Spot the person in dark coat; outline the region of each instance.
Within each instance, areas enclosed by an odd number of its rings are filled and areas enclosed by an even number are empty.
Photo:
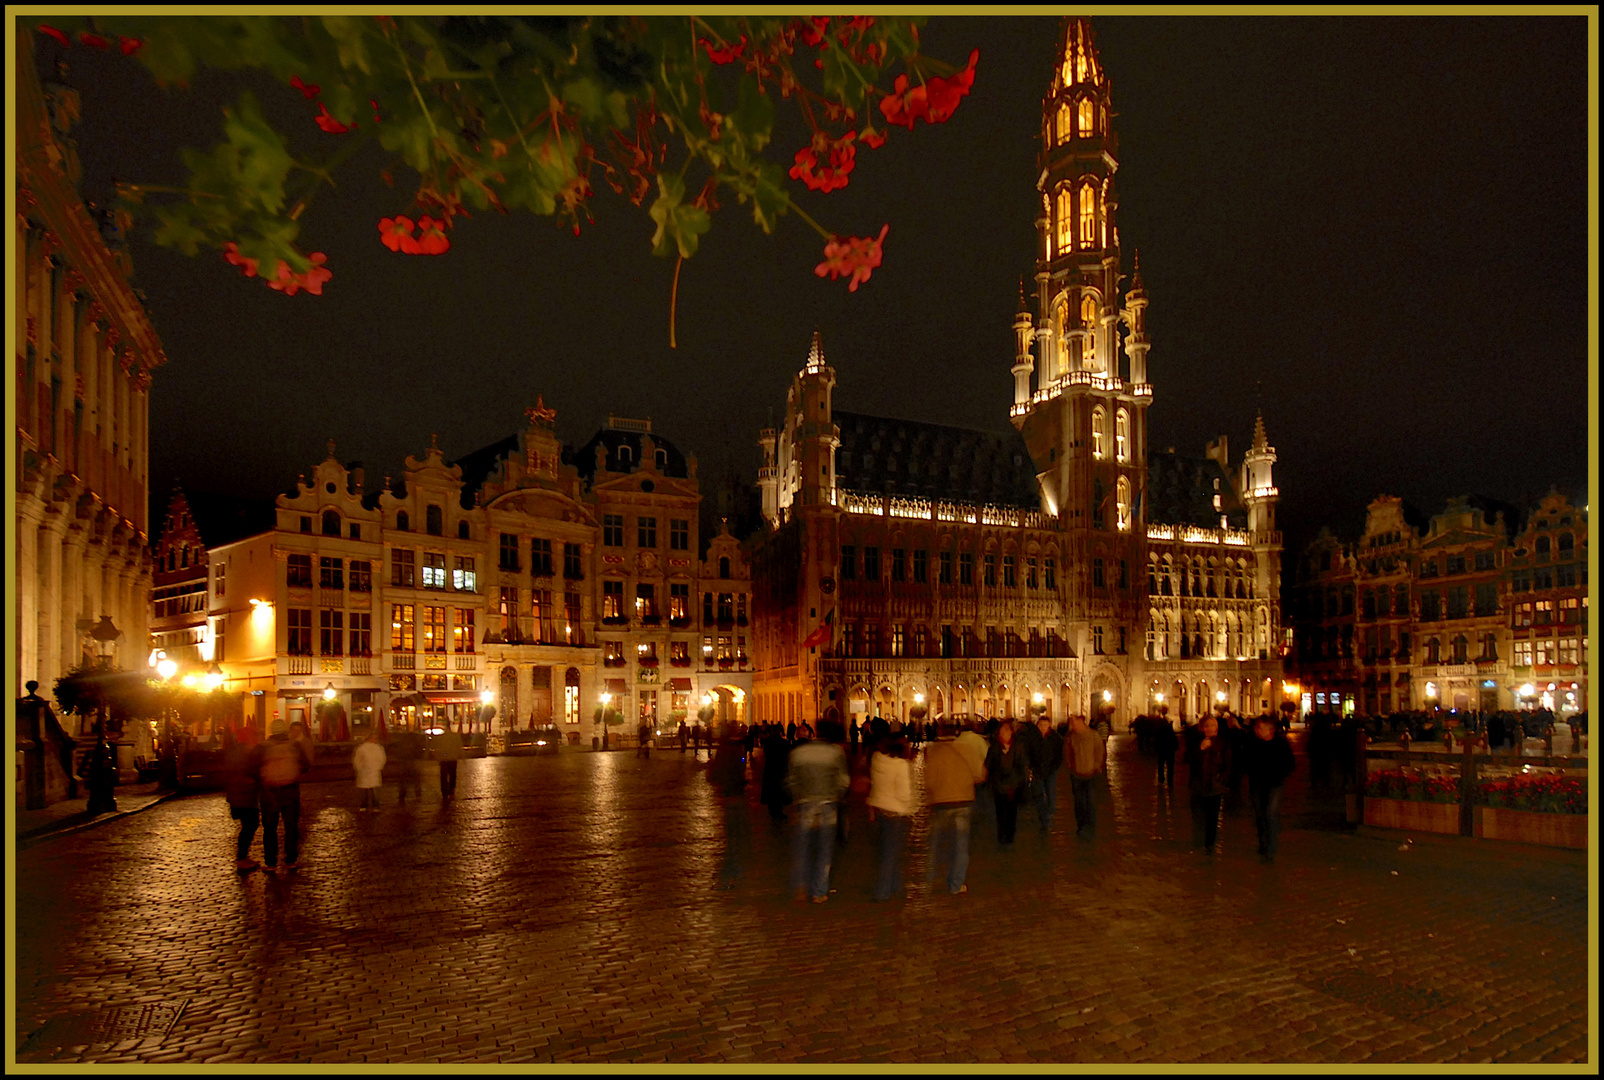
[[[1153,750],[1157,763],[1157,779],[1169,788],[1173,788],[1177,752],[1179,748],[1179,737],[1166,716],[1153,718],[1151,726],[1151,736]]]
[[[785,780],[789,767],[790,742],[778,725],[774,725],[762,740],[763,764],[760,797],[776,826],[782,825],[786,819],[785,807],[791,801],[785,786]]]
[[[1057,775],[1064,762],[1064,736],[1044,714],[1037,721],[1037,728],[1042,738],[1042,781],[1044,814],[1041,818],[1041,829],[1044,834],[1048,831],[1056,811],[1056,783]]]
[[[236,870],[245,875],[261,865],[249,857],[250,846],[259,828],[260,771],[262,755],[259,738],[254,727],[246,724],[239,738],[224,753],[224,764],[227,776],[226,796],[232,818],[240,823],[236,847]]]
[[[1273,717],[1264,714],[1255,721],[1251,738],[1244,746],[1240,766],[1248,781],[1249,795],[1254,810],[1260,860],[1266,863],[1273,863],[1277,853],[1280,827],[1280,807],[1285,782],[1295,768],[1294,754],[1286,737],[1280,730]]]
[[[725,827],[726,846],[718,880],[721,889],[733,889],[742,876],[751,850],[751,825],[746,794],[746,771],[744,757],[744,734],[737,725],[729,724],[722,732],[708,772],[708,779],[720,799]]]
[[[1229,744],[1220,734],[1218,720],[1210,715],[1202,720],[1188,752],[1189,779],[1195,827],[1204,850],[1210,854],[1214,852],[1223,800],[1229,788],[1231,764]]]
[[[1002,721],[997,728],[995,741],[991,744],[985,767],[991,783],[997,818],[998,843],[1005,849],[1011,849],[1016,833],[1018,803],[1028,790],[1029,767],[1024,750],[1015,740],[1012,721]]]

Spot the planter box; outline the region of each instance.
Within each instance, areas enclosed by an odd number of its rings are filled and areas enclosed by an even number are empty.
[[[1460,830],[1460,808],[1458,803],[1433,803],[1366,796],[1363,801],[1365,825],[1376,827],[1453,835],[1458,835]]]
[[[1512,841],[1585,850],[1588,843],[1588,815],[1539,812],[1478,806],[1475,810],[1475,836],[1479,838]]]

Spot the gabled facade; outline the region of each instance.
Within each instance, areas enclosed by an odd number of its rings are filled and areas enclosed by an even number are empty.
[[[1588,508],[1577,507],[1563,494],[1552,490],[1529,516],[1523,529],[1515,537],[1508,557],[1509,681],[1519,707],[1539,707],[1562,713],[1588,708]]]

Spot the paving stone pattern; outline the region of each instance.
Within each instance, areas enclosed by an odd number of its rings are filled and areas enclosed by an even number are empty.
[[[1127,736],[1114,738],[1095,840],[1077,843],[1067,782],[1047,840],[1024,808],[1014,851],[998,850],[992,814],[977,812],[968,894],[927,886],[925,817],[916,818],[905,869],[905,896],[872,904],[872,826],[857,804],[829,903],[795,905],[786,888],[788,836],[772,829],[751,785],[755,862],[735,891],[714,888],[723,824],[701,760],[677,750],[463,761],[457,801],[443,805],[428,773],[423,804],[399,805],[390,785],[378,813],[361,813],[349,782],[305,785],[301,870],[239,877],[232,868],[234,824],[217,794],[178,799],[17,853],[14,1045],[21,1063],[700,1063],[1286,1063],[1585,1062],[1589,1053],[1586,855],[1464,839],[1343,830],[1341,796],[1304,790],[1302,766],[1289,787],[1280,862],[1259,865],[1248,808],[1228,812],[1216,856],[1194,851],[1183,769],[1174,796],[1160,789]],[[127,1017],[158,1017],[144,1034]]]

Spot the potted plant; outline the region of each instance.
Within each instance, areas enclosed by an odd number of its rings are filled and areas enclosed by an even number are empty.
[[[1364,823],[1370,826],[1457,835],[1460,830],[1459,779],[1453,774],[1399,768],[1372,772],[1365,778]]]
[[[1483,780],[1477,785],[1474,830],[1477,837],[1582,849],[1587,846],[1587,780],[1557,771],[1539,774],[1519,773],[1506,777]]]

